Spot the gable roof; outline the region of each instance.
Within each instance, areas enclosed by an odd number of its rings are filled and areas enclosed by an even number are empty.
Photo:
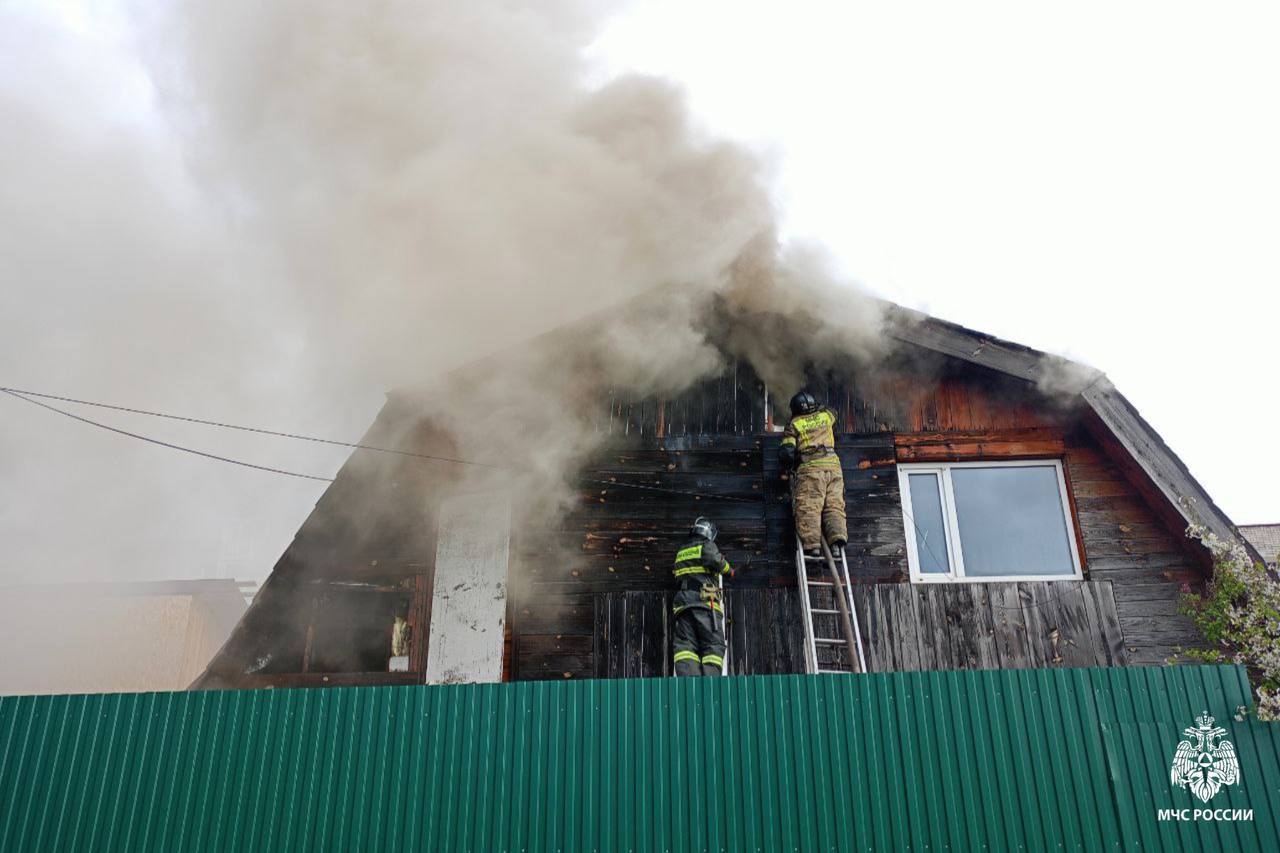
[[[1261,559],[1254,545],[1247,540],[1191,474],[1186,466],[1130,402],[1121,394],[1101,371],[890,303],[887,307],[888,334],[895,339],[994,370],[1033,383],[1041,382],[1053,365],[1068,364],[1081,369],[1084,382],[1079,395],[1092,413],[1134,461],[1171,508],[1186,524],[1201,523],[1223,540],[1241,541],[1255,559]]]

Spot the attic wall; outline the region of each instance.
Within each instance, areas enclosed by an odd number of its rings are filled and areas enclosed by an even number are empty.
[[[672,589],[669,561],[693,517],[705,513],[721,523],[721,548],[740,571],[732,586],[742,590],[794,588],[793,535],[788,491],[776,461],[779,434],[745,435],[746,416],[722,422],[727,432],[657,436],[662,405],[613,401],[613,426],[623,434],[582,476],[614,484],[583,487],[579,507],[562,521],[552,548],[542,536],[523,533],[513,619],[514,679],[582,677],[618,669],[600,661],[600,596]],[[1127,649],[1106,659],[1158,664],[1197,640],[1193,626],[1176,611],[1183,584],[1199,584],[1203,579],[1182,537],[1172,532],[1088,433],[1071,425],[1067,415],[1030,399],[1024,385],[1009,385],[970,369],[912,383],[901,377],[878,382],[871,393],[832,383],[821,387],[822,396],[842,414],[838,446],[845,476],[851,571],[858,583],[899,583],[909,578],[896,464],[902,458],[1062,457],[1074,492],[1087,579],[1112,584],[1100,597],[1113,602]],[[731,389],[741,393],[741,381],[700,388],[711,401],[681,400],[678,410],[708,413],[693,422],[705,429]],[[970,624],[965,599],[935,595],[939,624]],[[661,642],[642,632],[633,639],[643,650],[608,650],[615,660],[634,654],[651,655]],[[703,494],[697,498],[625,488],[628,483]],[[757,661],[760,671],[787,671],[782,663]],[[1024,634],[1039,622],[1030,619],[1009,630]],[[850,425],[875,429],[849,435]]]
[[[602,596],[669,591],[671,554],[696,515],[712,515],[721,526],[721,546],[740,571],[734,588],[761,591],[794,589],[789,498],[776,461],[779,435],[771,430],[764,385],[747,369],[739,365],[671,400],[603,397],[594,420],[607,445],[583,470],[578,504],[553,530],[516,528],[513,533],[506,678],[579,678],[616,671],[627,655],[655,653],[651,637],[643,650],[600,651]],[[1180,535],[1171,531],[1094,438],[1030,391],[1028,385],[970,366],[945,362],[913,375],[906,367],[867,378],[813,377],[813,387],[840,415],[838,442],[846,480],[852,573],[860,583],[896,583],[908,578],[895,462],[907,458],[990,453],[1063,455],[1075,497],[1089,580],[1110,581],[1131,661],[1157,663],[1196,640],[1193,627],[1175,611],[1183,583],[1198,584],[1202,578]],[[452,488],[450,466],[414,458],[362,452],[354,454],[297,536],[215,664],[220,678],[203,680],[204,685],[316,684],[315,675],[298,672],[314,622],[313,604],[330,583],[404,583],[417,597],[413,619],[419,627],[411,673],[343,674],[323,683],[389,683],[422,679],[435,553],[435,509]],[[448,449],[447,439],[416,423],[414,413],[389,404],[364,441],[435,453]],[[750,650],[753,671],[792,671],[785,641]],[[962,601],[942,598],[940,620],[962,624]],[[257,676],[244,677],[244,669],[266,654],[274,662]]]
[[[1191,620],[1177,611],[1184,589],[1200,589],[1205,578],[1185,536],[1175,534],[1093,438],[1081,428],[1066,435],[1066,469],[1075,500],[1090,580],[1110,580],[1130,662],[1135,665],[1162,664],[1180,649],[1194,647],[1203,643]]]

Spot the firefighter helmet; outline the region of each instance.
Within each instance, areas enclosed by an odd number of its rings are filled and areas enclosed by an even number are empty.
[[[810,414],[818,409],[818,404],[814,395],[807,391],[802,391],[793,396],[790,402],[790,410],[792,415],[796,416]]]
[[[698,517],[693,523],[690,531],[692,535],[701,536],[711,541],[715,540],[718,533],[718,529],[715,523],[706,517]]]

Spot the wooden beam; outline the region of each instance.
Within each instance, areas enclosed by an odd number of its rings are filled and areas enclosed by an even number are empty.
[[[1062,430],[1050,428],[1029,428],[1027,429],[956,433],[923,432],[915,433],[896,433],[893,437],[897,462],[956,461],[987,459],[1042,458],[1060,458],[1066,453]]]

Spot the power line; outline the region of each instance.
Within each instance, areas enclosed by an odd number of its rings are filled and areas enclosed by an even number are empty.
[[[20,393],[7,388],[0,388],[5,393],[16,398],[83,423],[135,439],[211,459],[258,470],[299,478],[328,482],[333,482],[334,478],[291,471],[257,464],[218,455],[138,434],[107,425],[75,414],[45,403],[24,396]]]
[[[86,400],[8,387],[0,386],[0,390],[12,394],[60,401],[123,412],[215,427],[323,444],[426,459],[505,470],[504,466],[475,461],[335,440],[299,434],[234,424]]]
[[[160,446],[223,462],[266,472],[325,482],[334,482],[335,478],[296,472],[227,457],[168,442],[128,431],[92,420],[31,398],[38,397],[143,415],[286,438],[433,460],[480,466],[501,470],[514,470],[520,473],[531,473],[520,469],[510,469],[491,464],[327,439],[150,411],[0,386],[0,391],[28,403],[98,428]],[[755,503],[753,499],[598,479],[575,477],[575,481],[609,487],[630,488],[714,500]],[[910,512],[907,517],[932,556],[941,563]],[[1068,590],[1044,602],[1031,602],[1031,607],[1038,608],[1058,600],[1073,590]],[[999,609],[1021,609],[990,603],[991,607]]]
[[[0,386],[0,390],[24,401],[88,424],[141,440],[218,460],[266,471],[310,479],[332,482],[333,478],[297,473],[232,459],[151,438],[106,425],[74,414],[31,398],[40,398],[177,421],[297,440],[423,459],[523,473],[531,473],[526,470],[452,457],[394,449],[223,422],[75,398],[15,388]],[[714,495],[692,491],[582,477],[573,477],[578,483],[661,492],[691,497],[754,503],[753,499]]]

